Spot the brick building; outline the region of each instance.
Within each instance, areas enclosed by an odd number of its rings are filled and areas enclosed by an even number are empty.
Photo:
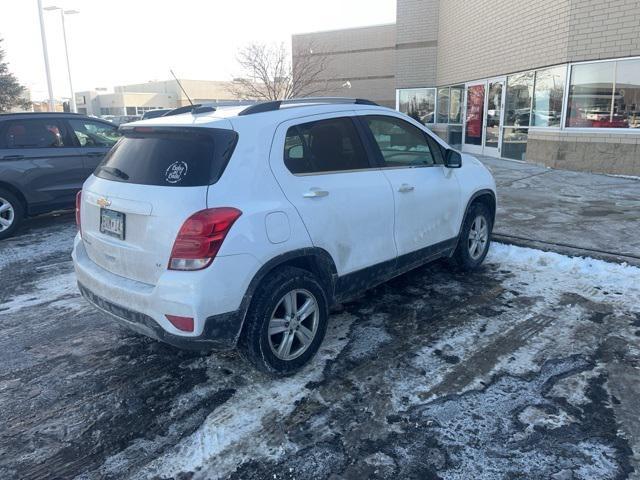
[[[397,0],[397,24],[293,36],[294,49],[302,40],[327,46],[318,50],[340,59],[327,72],[327,79],[355,78],[350,82],[352,93],[341,91],[337,93],[370,98],[389,105],[388,97],[395,94],[395,107],[420,120],[455,147],[469,152],[540,163],[560,168],[640,176],[640,0],[538,0],[534,2],[498,0]],[[384,78],[375,89],[369,77]]]

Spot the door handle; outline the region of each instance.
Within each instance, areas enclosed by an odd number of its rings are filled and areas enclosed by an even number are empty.
[[[412,191],[416,188],[415,187],[407,184],[402,184],[398,190],[398,192],[403,193],[407,193]]]
[[[105,153],[101,152],[90,152],[86,155],[89,157],[101,157],[105,155]]]
[[[8,155],[1,158],[4,160],[19,160],[24,158],[24,155]]]
[[[317,189],[312,189],[302,195],[305,198],[316,198],[325,197],[329,195],[329,192],[325,190]]]

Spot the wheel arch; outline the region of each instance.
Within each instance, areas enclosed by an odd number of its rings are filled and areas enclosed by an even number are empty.
[[[491,214],[491,226],[494,227],[497,207],[496,196],[494,191],[490,189],[482,189],[473,193],[468,200],[465,210],[460,222],[458,233],[458,242],[460,237],[465,220],[472,205],[476,203],[481,203],[487,206]]]
[[[18,188],[11,184],[4,181],[0,181],[0,189],[4,189],[16,196],[21,203],[23,210],[23,217],[28,217],[28,203],[25,196]]]
[[[494,191],[489,189],[482,189],[474,193],[470,198],[467,204],[463,218],[463,222],[467,215],[469,210],[474,203],[481,203],[487,206],[491,214],[492,227],[495,223],[495,220],[497,207],[496,196]]]
[[[329,307],[335,302],[335,285],[337,277],[337,270],[334,262],[331,256],[326,250],[316,247],[310,247],[295,250],[281,254],[271,259],[264,264],[253,277],[244,296],[240,309],[241,315],[241,325],[239,335],[243,332],[247,312],[256,291],[263,280],[271,273],[277,269],[286,266],[290,266],[300,268],[314,274],[325,290],[328,299]]]

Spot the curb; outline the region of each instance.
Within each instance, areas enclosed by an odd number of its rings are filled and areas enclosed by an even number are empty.
[[[533,248],[539,250],[553,252],[574,257],[588,257],[612,263],[626,264],[634,266],[640,267],[640,257],[612,252],[603,251],[544,241],[531,239],[500,233],[492,233],[492,240],[507,244],[523,247]]]

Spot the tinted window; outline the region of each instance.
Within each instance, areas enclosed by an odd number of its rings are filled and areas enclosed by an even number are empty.
[[[171,128],[140,132],[136,129],[124,130],[124,135],[110,151],[95,172],[96,176],[110,180],[136,184],[174,186],[201,186],[215,183],[221,176],[233,151],[238,136],[234,131],[219,129],[198,129],[194,128],[176,129]]]
[[[415,126],[398,118],[378,116],[367,116],[365,119],[374,137],[376,143],[380,150],[386,167],[409,167],[434,165],[437,161],[432,152],[427,139],[427,135]]]
[[[286,135],[284,158],[286,167],[294,174],[313,173],[365,169],[370,167],[367,156],[352,120],[348,118],[336,118],[307,123],[289,128]]]
[[[87,120],[83,120],[71,119],[69,123],[81,147],[112,147],[121,136],[115,125],[111,125],[104,123]]]
[[[3,124],[1,130],[2,138],[0,142],[4,148],[14,149],[25,148],[58,148],[68,146],[73,146],[64,123],[60,121],[52,119],[23,119],[7,121]]]

